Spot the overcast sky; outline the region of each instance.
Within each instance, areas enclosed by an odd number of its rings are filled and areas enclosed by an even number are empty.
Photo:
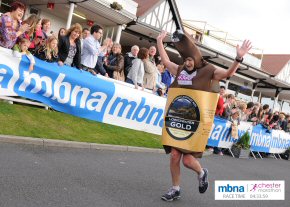
[[[240,39],[250,39],[255,47],[264,49],[264,54],[290,54],[290,0],[176,0],[179,10],[180,15],[182,19],[201,20],[220,29],[228,32]]]

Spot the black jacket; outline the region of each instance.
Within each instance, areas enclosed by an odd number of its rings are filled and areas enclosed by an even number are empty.
[[[44,61],[52,63],[50,62],[58,62],[59,58],[57,55],[55,57],[51,51],[51,59],[48,59],[46,56],[46,50],[45,52],[44,47],[40,47],[35,53],[34,56]]]
[[[65,62],[65,61],[68,56],[70,46],[69,37],[70,36],[64,36],[59,39],[58,48],[59,54],[58,52],[59,59],[60,61]],[[77,68],[80,69],[81,69],[81,44],[79,39],[77,39],[76,42],[76,48],[77,50],[75,55],[73,59],[73,64],[72,66]]]
[[[132,61],[138,57],[134,57],[131,52],[128,52],[124,57],[124,70],[125,76],[126,78],[132,66]]]
[[[282,130],[287,131],[287,126],[288,122],[285,120],[281,121],[279,121],[279,124]]]
[[[114,55],[116,54],[111,53],[108,58],[108,64],[106,65],[104,65],[104,67],[106,70],[110,78],[112,78],[117,79],[115,78],[114,77],[114,73],[116,74],[117,72],[121,74],[118,76],[122,76],[123,79],[124,77],[124,58],[122,54]]]

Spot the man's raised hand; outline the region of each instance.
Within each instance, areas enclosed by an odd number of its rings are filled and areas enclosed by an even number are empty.
[[[251,42],[248,40],[244,40],[242,46],[237,45],[236,47],[237,53],[237,57],[239,58],[243,58],[243,57],[247,52],[248,54],[248,52],[252,47]]]
[[[167,32],[163,30],[157,37],[157,39],[156,37],[157,41],[163,41],[164,37],[165,38],[167,34]]]

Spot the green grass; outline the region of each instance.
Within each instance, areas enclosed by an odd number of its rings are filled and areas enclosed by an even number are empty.
[[[116,126],[96,122],[80,118],[59,112],[28,106],[16,104],[11,105],[5,102],[0,101],[0,134],[7,135],[15,135],[39,138],[56,139],[64,140],[97,143],[104,144],[123,145],[156,148],[161,148],[160,136]]]

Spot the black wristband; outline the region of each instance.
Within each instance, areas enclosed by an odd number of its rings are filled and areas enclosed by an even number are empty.
[[[236,62],[241,63],[243,62],[243,58],[241,58],[237,56],[235,59]]]

